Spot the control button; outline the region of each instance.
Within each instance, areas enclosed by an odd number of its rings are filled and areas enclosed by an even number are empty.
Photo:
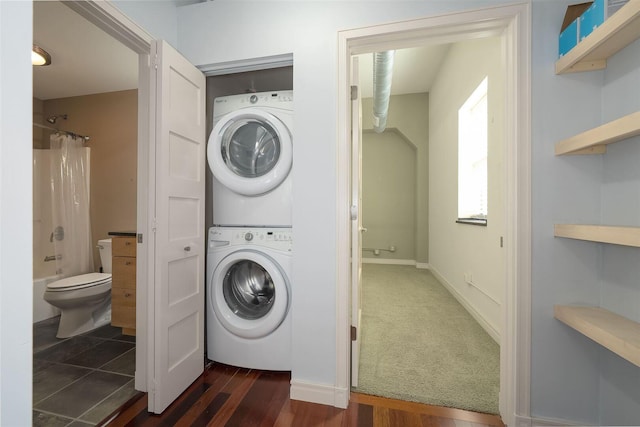
[[[249,242],[253,240],[253,235],[252,233],[248,233],[244,235],[244,241],[245,239],[248,243]]]
[[[258,101],[258,97],[255,95],[251,95],[250,100],[251,103],[253,104],[257,102]]]

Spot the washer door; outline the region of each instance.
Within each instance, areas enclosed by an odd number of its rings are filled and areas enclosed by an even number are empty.
[[[289,302],[288,282],[278,265],[266,254],[249,250],[243,250],[232,253],[226,257],[216,266],[210,284],[209,301],[218,319],[225,329],[237,336],[244,338],[259,338],[267,335],[276,330],[285,318],[288,310]]]
[[[254,196],[268,192],[282,183],[289,173],[292,163],[292,140],[288,127],[272,114],[258,108],[244,108],[225,115],[217,122],[212,131],[208,143],[207,154],[209,166],[217,180],[231,190],[241,195]]]

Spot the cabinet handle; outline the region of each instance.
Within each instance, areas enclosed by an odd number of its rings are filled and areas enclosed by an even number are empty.
[[[131,295],[131,293],[127,292],[125,292],[124,295],[126,297],[130,297]]]
[[[185,248],[184,246],[184,251],[188,252],[192,249],[191,248],[190,246],[186,246]]]
[[[130,265],[133,263],[131,261],[127,261],[126,260],[125,265]]]

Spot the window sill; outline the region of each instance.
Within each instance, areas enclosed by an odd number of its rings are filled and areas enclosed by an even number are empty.
[[[487,226],[487,220],[485,219],[465,218],[458,218],[455,223],[482,226]]]

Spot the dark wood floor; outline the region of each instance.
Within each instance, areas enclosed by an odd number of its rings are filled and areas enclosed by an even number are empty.
[[[125,408],[114,418],[105,421],[110,426],[277,426],[285,427],[338,426],[345,427],[349,426],[454,427],[505,427],[498,416],[477,413],[352,393],[349,409],[340,409],[329,406],[297,401],[289,399],[290,374],[283,372],[270,372],[251,370],[216,364],[208,367],[200,378],[193,384],[160,416],[148,414],[146,394]]]

